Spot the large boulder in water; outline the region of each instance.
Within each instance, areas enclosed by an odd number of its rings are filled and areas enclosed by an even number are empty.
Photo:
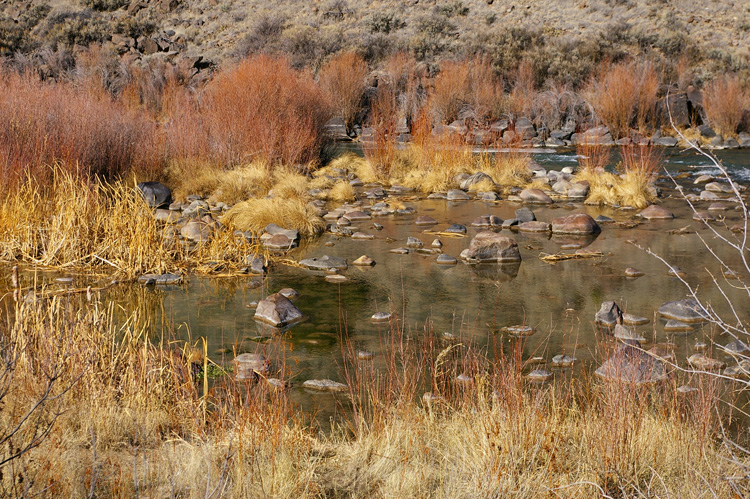
[[[287,298],[279,293],[274,293],[258,303],[254,317],[257,320],[265,322],[275,327],[281,327],[301,321],[304,317],[300,310]]]
[[[596,370],[595,374],[608,380],[618,381],[636,384],[653,383],[663,380],[667,377],[665,363],[641,349],[637,341],[632,344],[626,344],[620,345],[613,355]]]
[[[584,213],[577,213],[554,219],[551,224],[553,233],[558,234],[565,234],[584,235],[597,234],[601,231],[600,227],[592,217]]]
[[[595,316],[595,323],[609,327],[613,327],[617,324],[622,324],[623,318],[623,313],[615,301],[607,301],[602,303],[600,309]]]
[[[687,298],[685,299],[671,302],[667,302],[661,305],[658,311],[660,315],[668,319],[676,320],[687,324],[705,322],[709,318],[698,301],[693,298]]]
[[[138,190],[148,205],[152,208],[168,207],[172,201],[171,190],[163,184],[159,182],[151,181],[153,182],[142,182],[137,185]]]
[[[475,236],[472,240],[468,249],[466,249],[461,253],[461,257],[465,260],[478,263],[487,262],[495,262],[499,263],[512,262],[520,262],[521,258],[517,243],[512,239],[494,232],[488,231],[482,231]]]

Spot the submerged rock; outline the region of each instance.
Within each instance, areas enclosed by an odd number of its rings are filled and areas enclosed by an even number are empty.
[[[451,256],[444,254],[440,254],[436,260],[436,263],[442,265],[453,265],[457,264],[457,259]]]
[[[375,265],[375,261],[371,258],[366,255],[363,255],[358,258],[351,263],[356,266],[371,266]]]
[[[633,314],[623,313],[623,324],[630,326],[638,326],[648,324],[651,320],[647,318],[634,315]]]
[[[254,317],[257,320],[265,322],[275,327],[281,327],[301,321],[304,317],[297,307],[286,297],[278,293],[274,293],[259,302]]]
[[[637,345],[624,344],[619,346],[613,355],[596,370],[595,374],[605,379],[636,384],[651,383],[661,381],[667,377],[665,364],[660,360],[645,352]]]
[[[314,257],[301,260],[299,264],[313,270],[325,271],[338,270],[342,271],[347,269],[348,265],[345,259],[340,257],[325,255],[321,257]]]
[[[557,355],[552,358],[553,365],[560,367],[572,367],[577,360],[578,359],[574,357],[569,355],[561,354],[562,355]]]
[[[472,240],[469,247],[461,252],[461,257],[467,261],[478,262],[495,262],[499,263],[510,262],[521,262],[521,256],[516,241],[508,237],[489,231],[484,231],[477,234]]]
[[[523,207],[515,210],[515,218],[519,223],[536,221],[536,217],[533,211],[527,207]]]
[[[234,372],[238,379],[248,379],[257,377],[259,375],[265,375],[269,373],[270,369],[270,363],[262,354],[254,353],[243,353],[234,358],[234,364],[235,367]]]
[[[406,246],[410,248],[421,248],[423,247],[423,243],[417,238],[412,236],[408,236]]]
[[[664,326],[664,332],[692,332],[694,327],[689,324],[676,320],[672,319],[669,319]]]
[[[515,325],[513,326],[509,326],[502,328],[502,331],[512,336],[521,337],[525,337],[530,336],[535,333],[535,328],[525,325]]]
[[[525,376],[529,381],[536,382],[543,382],[548,380],[553,376],[550,372],[544,369],[535,369]]]
[[[417,226],[421,226],[432,225],[437,224],[437,220],[429,216],[418,216],[415,222]]]
[[[182,284],[183,280],[182,276],[175,274],[168,273],[166,274],[145,274],[139,277],[138,280],[139,283],[149,285],[177,285]]]
[[[637,269],[630,267],[629,267],[625,269],[624,273],[626,277],[631,278],[636,278],[645,275],[645,273]]]
[[[452,189],[447,192],[446,196],[447,200],[451,201],[462,200],[469,200],[470,196],[465,192],[459,189]]]
[[[443,232],[451,234],[459,234],[463,235],[467,233],[467,229],[464,225],[458,224],[452,224],[452,225],[443,231]]]
[[[614,336],[615,338],[627,341],[645,341],[645,338],[639,335],[632,330],[623,326],[619,324],[616,324],[614,330]]]
[[[551,228],[550,224],[546,222],[538,221],[533,221],[529,222],[524,222],[519,225],[519,230],[522,232],[550,232]]]
[[[348,390],[348,385],[328,379],[314,379],[310,380],[306,380],[302,386],[307,389],[318,391],[338,392],[342,392]]]

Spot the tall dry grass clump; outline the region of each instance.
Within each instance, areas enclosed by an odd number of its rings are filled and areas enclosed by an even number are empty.
[[[181,246],[173,239],[164,239],[153,214],[136,190],[135,184],[82,179],[58,165],[42,177],[52,179],[47,186],[30,177],[13,192],[6,195],[0,204],[0,262],[15,262],[44,267],[98,269],[118,278],[131,279],[146,273],[180,272],[208,261],[220,260],[236,264],[243,263],[246,255],[256,250],[242,238],[236,238],[230,231],[217,231],[210,241],[191,251]]]
[[[327,140],[323,128],[331,116],[331,106],[309,72],[294,70],[286,59],[257,54],[219,73],[206,87],[199,100],[185,98],[189,101],[174,105],[176,113],[168,130],[168,134],[171,150],[177,158],[200,158],[209,162],[218,161],[221,166],[231,167],[260,160],[273,164],[295,165],[313,163],[319,160],[322,147]]]
[[[703,94],[704,106],[710,122],[719,132],[726,136],[734,136],[737,132],[737,128],[742,119],[743,113],[746,109],[750,109],[750,88],[743,87],[741,82],[735,75],[726,75],[716,79],[707,85]]]
[[[319,78],[321,87],[327,94],[329,99],[337,113],[343,118],[347,131],[351,131],[362,108],[365,86],[365,79],[369,71],[368,65],[361,56],[353,52],[344,52],[335,56],[321,68]]]
[[[660,170],[663,166],[662,157],[655,147],[648,145],[630,145],[620,147],[620,159],[615,172],[604,170],[609,162],[609,152],[607,146],[597,145],[583,145],[578,148],[579,160],[579,170],[575,177],[580,181],[589,181],[590,189],[586,204],[597,205],[626,206],[636,208],[644,208],[655,201],[657,197],[654,183]]]
[[[584,92],[585,97],[592,106],[596,114],[607,125],[614,139],[629,136],[631,127],[635,125],[641,133],[645,132],[645,128],[654,115],[659,83],[658,75],[650,63],[627,62],[614,65],[605,65],[602,69],[599,76],[591,81]]]
[[[73,83],[41,81],[36,76],[7,73],[0,78],[0,182],[0,191],[19,185],[30,174],[43,184],[50,181],[48,165],[55,163],[76,174],[114,179],[132,172],[152,178],[161,174],[164,163],[156,126],[151,120],[136,112],[130,111],[104,93],[76,87]]]

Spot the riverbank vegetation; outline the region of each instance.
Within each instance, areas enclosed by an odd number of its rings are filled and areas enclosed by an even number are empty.
[[[211,367],[202,346],[174,342],[168,327],[161,340],[147,338],[148,311],[115,309],[99,302],[97,293],[50,296],[17,294],[19,301],[4,300],[2,392],[2,474],[0,482],[4,495],[131,496],[233,497],[263,495],[272,497],[373,496],[474,497],[478,496],[553,497],[660,495],[693,496],[698,490],[724,498],[747,493],[747,462],[721,440],[736,436],[715,396],[720,386],[714,381],[696,379],[699,391],[683,394],[674,390],[678,375],[660,386],[609,385],[587,378],[560,379],[555,384],[537,384],[524,379],[521,339],[510,345],[507,354],[478,350],[469,344],[442,345],[428,326],[421,330],[385,329],[383,358],[376,362],[358,360],[345,335],[341,338],[345,361],[341,371],[349,390],[335,396],[339,410],[330,431],[295,410],[287,390],[265,378],[295,376],[288,367],[272,364],[271,371],[242,381]],[[263,352],[284,348],[281,336],[260,347]]]

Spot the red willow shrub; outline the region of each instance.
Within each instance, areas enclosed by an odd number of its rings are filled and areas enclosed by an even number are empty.
[[[347,130],[352,130],[358,115],[362,109],[365,87],[365,79],[369,71],[368,65],[362,57],[353,52],[344,52],[331,59],[321,70],[319,79],[321,86],[327,93],[331,102],[343,119]]]
[[[229,167],[257,160],[264,160],[274,164],[305,164],[317,161],[327,138],[323,127],[331,116],[331,107],[328,100],[308,72],[293,69],[287,59],[258,55],[249,58],[235,66],[219,73],[207,86],[198,100],[178,99],[171,106],[174,111],[167,131],[171,154],[182,159],[205,158]]]
[[[58,162],[64,169],[86,175],[114,178],[133,172],[145,176],[159,175],[163,166],[156,126],[153,122],[141,114],[130,111],[104,93],[82,89],[71,83],[57,82],[43,82],[34,76],[9,73],[0,78],[0,184],[2,189],[12,188],[29,175],[33,175],[43,184],[50,179],[51,169],[46,167]]]

